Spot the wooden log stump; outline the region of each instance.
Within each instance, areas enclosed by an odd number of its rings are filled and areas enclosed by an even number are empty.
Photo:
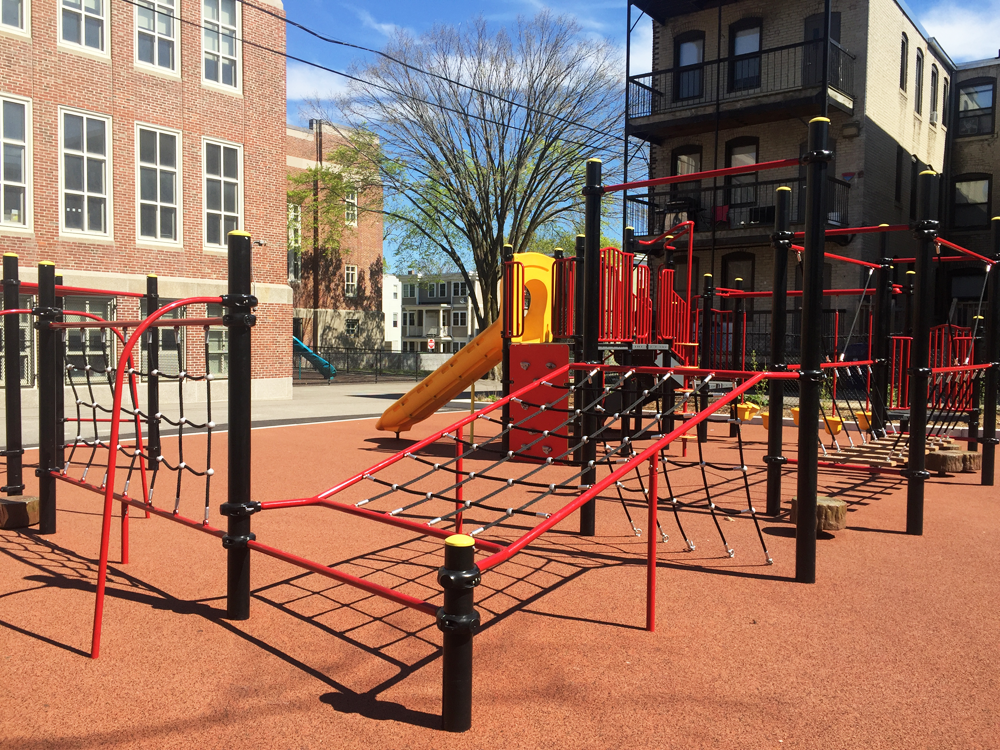
[[[927,454],[926,461],[926,467],[928,471],[935,471],[940,475],[965,472],[969,473],[981,470],[982,462],[982,454],[974,451],[950,450],[943,450]]]
[[[12,498],[0,498],[0,529],[22,529],[39,523],[39,502],[37,497],[29,496],[23,496]]]
[[[818,496],[816,513],[817,521],[817,531],[838,531],[846,528],[847,518],[847,503],[842,500],[825,496]],[[793,497],[791,503],[791,510],[790,519],[793,523],[797,523],[797,497]]]

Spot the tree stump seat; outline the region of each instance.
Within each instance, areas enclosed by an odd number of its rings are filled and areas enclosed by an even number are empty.
[[[37,497],[29,496],[20,496],[8,498],[0,498],[0,529],[10,530],[26,528],[39,523],[39,501]]]
[[[935,471],[940,475],[951,473],[967,473],[979,471],[982,467],[982,454],[975,451],[949,450],[941,450],[926,454],[925,464],[927,471]]]
[[[818,496],[816,513],[817,531],[838,531],[846,528],[847,520],[847,503],[842,500],[825,496]],[[791,513],[790,518],[793,523],[797,523],[797,497],[793,497],[791,503]]]

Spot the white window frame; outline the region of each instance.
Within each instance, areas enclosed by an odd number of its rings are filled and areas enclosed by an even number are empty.
[[[392,326],[394,328],[398,328],[399,326],[399,313],[393,313]]]
[[[200,76],[203,86],[219,91],[230,93],[242,94],[243,75],[242,70],[242,4],[239,0],[235,0],[236,24],[234,28],[235,38],[235,64],[236,86],[226,84],[221,81],[221,61],[220,64],[220,81],[215,81],[206,77],[205,66],[206,55],[210,52],[207,48],[205,42],[205,34],[213,24],[222,28],[221,17],[221,4],[222,0],[218,0],[220,9],[220,18],[217,22],[210,19],[205,14],[205,0],[198,0],[200,8],[201,27],[200,31],[201,43]],[[221,57],[221,46],[217,54]]]
[[[357,298],[358,276],[358,265],[345,265],[344,269],[344,294],[346,298]]]
[[[224,228],[224,217],[222,229],[221,244],[208,244],[208,225],[207,184],[209,177],[207,170],[207,151],[209,145],[215,145],[223,148],[235,148],[238,154],[237,165],[239,174],[238,179],[237,200],[238,218],[237,229],[242,229],[244,225],[244,195],[245,191],[244,168],[244,156],[243,145],[215,138],[202,137],[201,181],[202,199],[201,222],[202,243],[205,250],[217,252],[227,252],[227,236]],[[219,177],[224,181],[229,178]],[[223,209],[223,218],[226,213]]]
[[[58,146],[59,162],[58,166],[59,212],[59,229],[61,237],[70,238],[96,238],[114,240],[114,220],[112,179],[114,174],[113,165],[113,121],[111,116],[67,107],[60,107],[58,111]],[[105,181],[106,217],[106,231],[102,233],[85,230],[67,229],[65,222],[65,158],[64,140],[65,118],[67,114],[105,121]],[[84,126],[84,140],[86,137],[86,126]],[[86,167],[83,175],[86,182]],[[85,190],[84,195],[89,195]]]
[[[436,299],[437,285],[436,283],[430,283],[427,289],[427,297],[428,299],[432,298]]]
[[[452,282],[452,296],[454,297],[467,296],[467,286],[466,282]]]
[[[2,186],[6,184],[0,171],[0,232],[29,233],[33,231],[33,141],[32,114],[32,99],[5,94],[0,94],[0,143],[6,142],[3,138],[2,123],[2,102],[7,101],[23,105],[25,109],[25,139],[24,143],[25,151],[24,168],[25,174],[24,223],[9,223],[3,221],[2,203],[3,199]],[[0,154],[2,154],[2,146],[0,146]]]
[[[360,333],[360,319],[352,317],[345,320],[345,334],[352,337],[357,337]],[[351,329],[353,323],[353,332]]]
[[[351,227],[358,227],[358,194],[356,190],[352,190],[345,194],[345,225]]]
[[[100,0],[102,12],[100,17],[103,25],[102,36],[103,44],[100,50],[88,46],[84,43],[78,43],[67,41],[63,38],[63,18],[64,0],[57,0],[57,46],[72,51],[105,59],[110,59],[111,55],[110,50],[111,42],[109,10],[110,4],[113,0]],[[88,14],[84,8],[85,0],[80,0],[81,4],[80,15],[83,22]],[[85,22],[84,27],[81,31],[82,39],[85,39]],[[74,8],[67,8],[72,12],[76,12]],[[89,14],[93,16],[97,14]]]
[[[31,34],[31,0],[22,0],[22,22],[21,26],[15,26],[3,23],[2,18],[0,14],[0,31],[23,36],[30,38]],[[60,16],[61,14],[61,6],[60,8]]]
[[[288,279],[289,283],[296,282],[301,282],[302,234],[301,229],[301,204],[293,203],[287,203],[288,220],[287,235],[287,249],[289,260]],[[293,254],[297,255],[297,261],[293,260]],[[298,273],[293,273],[293,269],[297,269]]]
[[[134,36],[133,41],[135,53],[135,65],[145,70],[177,78],[181,77],[181,64],[180,55],[181,51],[179,27],[180,21],[178,6],[182,0],[173,0],[174,4],[169,14],[173,19],[173,36],[169,37],[174,44],[173,66],[168,68],[155,63],[149,63],[139,59],[139,18],[140,6],[151,7],[158,14],[160,5],[166,5],[166,0],[135,0],[134,19]],[[158,49],[158,40],[165,37],[155,30],[155,13],[154,16],[154,58]]]
[[[183,184],[182,169],[183,159],[182,132],[170,128],[135,122],[135,173],[136,177],[135,194],[135,227],[137,244],[144,245],[152,245],[177,248],[183,245]],[[170,135],[176,137],[175,188],[176,231],[177,238],[173,240],[146,237],[141,234],[141,196],[140,173],[141,168],[140,157],[140,129]],[[158,162],[157,166],[158,172],[160,168]],[[157,205],[161,205],[158,200]]]
[[[452,327],[467,327],[468,320],[467,315],[468,315],[467,311],[452,311]]]
[[[407,283],[403,285],[403,298],[416,298],[417,289],[416,288],[417,285],[412,283]],[[406,292],[410,292],[409,294]]]

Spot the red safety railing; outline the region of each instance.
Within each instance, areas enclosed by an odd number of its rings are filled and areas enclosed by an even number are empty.
[[[930,336],[930,367],[935,368],[945,368],[957,365],[966,365],[971,363],[973,339],[971,335],[971,328],[947,324],[931,327]]]
[[[632,299],[633,269],[634,255],[611,247],[601,249],[600,285],[600,296],[601,304],[598,340],[605,343],[620,343],[632,340],[634,329],[634,309]]]
[[[711,327],[709,337],[709,349],[707,362],[699,362],[699,364],[710,368],[729,367],[732,363],[731,358],[734,328],[734,310],[722,310],[712,308]],[[702,320],[702,311],[700,307],[696,307],[693,311],[692,328],[692,337],[701,342]]]
[[[637,265],[634,271],[633,287],[634,291],[633,296],[634,342],[646,344],[651,343],[652,331],[652,299],[650,285],[651,281],[649,265]]]
[[[552,316],[553,336],[557,338],[568,338],[574,335],[576,275],[576,259],[572,257],[555,259],[552,271]]]
[[[946,382],[942,376],[970,368],[973,354],[974,341],[969,328],[947,324],[932,327],[930,332],[929,351],[929,362],[935,376],[930,383],[929,403],[934,408],[965,410],[973,409],[972,377],[958,378],[953,382]],[[891,383],[888,407],[905,409],[910,407],[909,392],[910,383],[909,374],[912,337],[894,336],[892,340]]]
[[[524,321],[524,266],[519,260],[504,261],[503,273],[502,337],[507,338],[517,337],[523,335]]]

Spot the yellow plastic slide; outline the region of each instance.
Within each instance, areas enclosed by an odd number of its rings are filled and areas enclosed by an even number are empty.
[[[463,348],[386,410],[376,424],[376,430],[400,433],[408,430],[446,405],[502,361],[503,345],[501,334],[502,321],[498,319]],[[552,340],[550,309],[553,258],[537,253],[522,253],[514,257],[524,266],[524,284],[528,309],[525,315],[523,335],[511,340],[523,343],[546,343]]]

